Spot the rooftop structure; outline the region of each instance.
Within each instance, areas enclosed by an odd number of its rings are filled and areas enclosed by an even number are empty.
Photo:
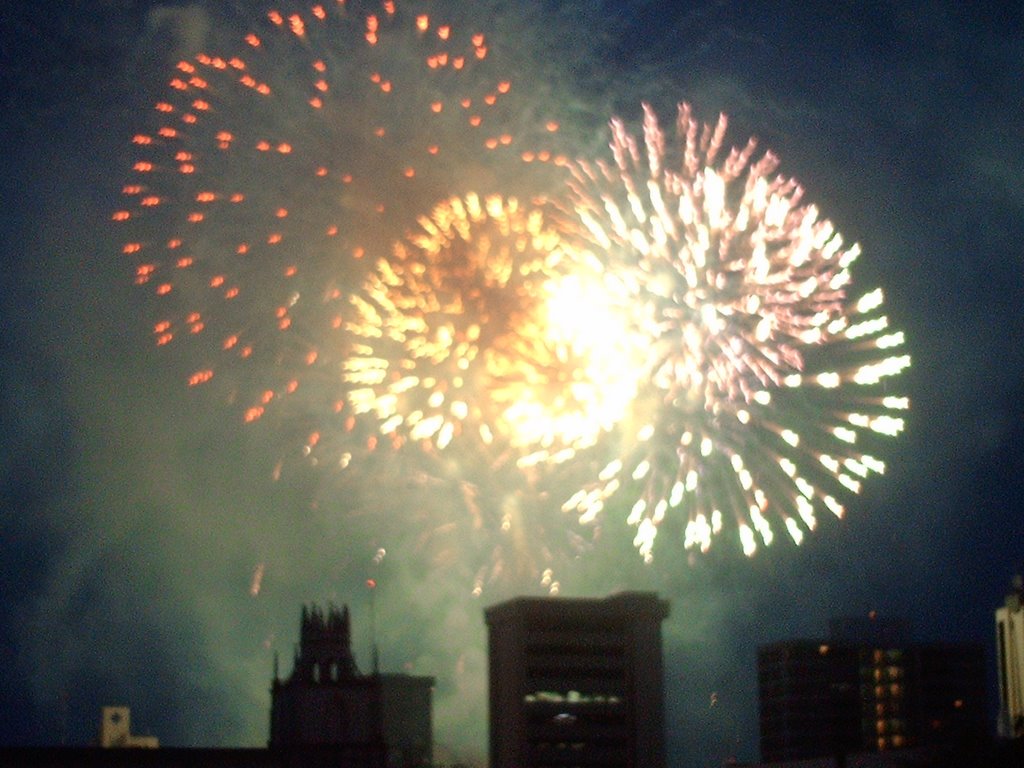
[[[345,748],[363,757],[365,765],[392,768],[419,768],[432,763],[432,733],[431,710],[433,678],[374,672],[366,675],[360,673],[351,650],[350,616],[347,608],[340,610],[330,607],[326,613],[316,606],[304,607],[302,611],[300,637],[292,674],[285,680],[278,679],[276,670],[271,690],[272,700],[269,746],[273,750],[315,747]]]
[[[649,593],[623,593],[602,599],[520,598],[487,608],[485,616],[489,631],[491,768],[531,768],[535,766],[622,766],[630,768],[661,768],[665,765],[661,625],[669,611],[668,603]]]

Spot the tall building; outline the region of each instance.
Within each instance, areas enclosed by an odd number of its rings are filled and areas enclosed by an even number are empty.
[[[661,624],[669,612],[668,603],[649,593],[622,593],[602,599],[519,598],[487,608],[485,615],[489,636],[490,692],[490,768],[530,768],[542,766],[615,766],[625,768],[661,768],[665,767]]]
[[[295,656],[293,672],[287,680],[279,680],[276,668],[271,691],[270,749],[275,750],[315,747],[344,748],[355,762],[391,768],[419,768],[432,763],[431,701],[434,678],[373,672],[365,676],[358,671],[351,649],[350,612],[331,607],[326,614],[315,606],[308,608],[302,608],[300,643]]]
[[[843,621],[832,628],[843,628],[825,640],[791,640],[764,646],[758,649],[758,674],[762,760],[766,762],[812,758],[976,741],[986,737],[985,664],[983,649],[969,644],[910,644],[896,624],[881,632],[874,626],[867,634],[850,631],[857,624]]]
[[[1018,574],[1013,581],[1013,588],[1006,598],[1004,605],[995,611],[1000,705],[998,723],[998,734],[1004,738],[1024,738],[1024,580]]]

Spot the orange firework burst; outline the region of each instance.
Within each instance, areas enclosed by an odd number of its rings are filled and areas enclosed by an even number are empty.
[[[628,519],[637,529],[635,544],[650,559],[656,533],[676,508],[686,522],[682,530],[686,546],[707,549],[731,512],[745,552],[754,552],[758,538],[768,545],[773,539],[772,520],[780,520],[797,544],[817,523],[817,509],[843,514],[837,491],[859,492],[863,478],[885,466],[863,450],[874,436],[900,433],[908,399],[888,394],[887,381],[910,365],[910,356],[895,352],[905,341],[880,312],[881,290],[853,294],[849,269],[859,254],[812,205],[802,204],[803,190],[794,180],[774,175],[778,160],[769,152],[755,159],[756,142],[723,153],[726,121],[701,126],[685,104],[680,106],[675,143],[667,141],[652,111],[646,107],[641,145],[619,120],[612,121],[613,164],[579,162],[573,169],[573,197],[578,218],[604,250],[645,309],[639,321],[650,344],[643,375],[645,385],[632,418],[639,422],[629,454],[606,465],[596,484],[575,494],[564,506],[590,521],[621,488],[638,491]]]
[[[356,412],[374,412],[382,421],[380,430],[444,448],[470,424],[470,432],[488,446],[496,439],[519,450],[519,465],[565,460],[592,443],[619,419],[635,393],[634,369],[625,363],[637,347],[626,337],[627,324],[616,317],[615,282],[571,230],[557,224],[549,209],[495,196],[484,198],[472,194],[440,204],[368,275],[363,295],[353,298],[357,310],[350,328],[360,340],[345,368]]]
[[[196,368],[186,377],[190,386],[216,387],[248,423],[295,402],[287,417],[307,455],[326,454],[326,440],[353,431],[342,368],[350,350],[346,329],[350,287],[362,281],[365,254],[382,253],[419,211],[454,187],[492,178],[488,163],[521,164],[513,132],[516,111],[507,104],[515,95],[512,83],[493,63],[486,34],[428,13],[429,3],[383,1],[297,5],[271,11],[227,53],[201,53],[179,62],[156,108],[151,128],[136,135],[132,178],[124,187],[124,207],[112,216],[128,233],[122,250],[134,265],[136,283],[157,295],[160,314],[152,326],[157,345],[188,343]],[[554,160],[549,153],[531,152],[525,158]],[[346,448],[333,457],[347,463],[351,452]]]

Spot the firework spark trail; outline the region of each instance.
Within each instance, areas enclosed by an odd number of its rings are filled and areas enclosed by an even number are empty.
[[[152,328],[157,345],[186,343],[195,366],[187,383],[216,388],[250,422],[277,412],[311,461],[321,455],[334,463],[348,463],[355,442],[372,450],[375,436],[362,434],[346,406],[342,366],[349,353],[345,322],[351,289],[365,272],[364,253],[382,253],[418,213],[486,171],[487,163],[521,163],[513,134],[512,83],[493,64],[485,34],[428,14],[430,3],[355,2],[303,5],[272,11],[226,55],[201,53],[178,64],[166,93],[156,105],[154,126],[135,136],[136,158],[121,209],[113,215],[130,232],[122,250],[134,263],[136,282],[157,295],[161,313]],[[552,161],[550,152],[522,151],[523,161]]]
[[[615,281],[572,230],[560,225],[544,205],[522,205],[514,199],[471,194],[442,203],[396,246],[391,259],[380,259],[367,278],[363,294],[352,297],[356,310],[349,328],[359,340],[346,367],[346,378],[353,387],[350,396],[357,413],[374,412],[382,422],[380,431],[401,440],[424,441],[443,451],[453,439],[466,434],[478,445],[511,445],[520,467],[565,460],[592,444],[620,419],[635,392],[634,368],[625,364],[638,345],[625,334],[627,324],[616,316]]]
[[[803,204],[803,189],[793,180],[775,174],[779,160],[769,152],[756,157],[756,141],[724,154],[725,116],[714,125],[700,125],[685,103],[679,109],[674,141],[663,133],[652,110],[645,106],[642,144],[617,119],[612,122],[612,162],[574,163],[570,190],[578,218],[644,307],[636,321],[652,343],[644,368],[645,387],[637,398],[632,448],[603,468],[594,484],[579,491],[563,505],[586,521],[594,520],[616,493],[637,492],[627,521],[636,528],[635,545],[649,561],[658,528],[673,521],[669,511],[680,510],[685,546],[707,549],[732,512],[745,553],[774,539],[773,521],[780,521],[797,544],[816,526],[820,509],[842,517],[844,509],[836,494],[860,491],[862,478],[884,471],[884,463],[861,450],[877,435],[895,435],[903,429],[907,398],[888,395],[887,380],[909,366],[909,356],[898,351],[904,340],[881,312],[881,289],[853,295],[849,269],[859,254],[858,245],[849,246],[813,205]]]

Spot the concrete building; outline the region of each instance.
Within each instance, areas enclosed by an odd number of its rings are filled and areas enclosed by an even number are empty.
[[[622,593],[602,599],[519,598],[487,608],[485,615],[489,635],[490,693],[490,768],[532,768],[536,766],[620,766],[624,768],[661,768],[665,767],[661,624],[669,612],[668,603],[649,593]]]
[[[995,611],[997,664],[1000,704],[998,720],[998,735],[1003,738],[1024,738],[1024,579],[1019,575],[1014,578],[1012,590],[1006,597],[1004,605]]]
[[[858,639],[855,633],[841,632],[824,640],[791,640],[764,646],[758,649],[758,677],[762,760],[766,762],[801,760],[951,744],[978,743],[986,738],[985,665],[984,651],[979,646],[959,644],[917,644],[907,642],[901,633],[869,633]]]
[[[350,620],[347,608],[341,611],[331,608],[325,613],[315,606],[308,608],[302,608],[300,641],[291,676],[286,680],[278,679],[276,668],[271,691],[270,749],[279,751],[302,747],[333,747],[351,750],[353,754],[364,755],[368,765],[381,765],[390,768],[419,768],[432,763],[432,698],[433,678],[381,673],[376,669],[368,675],[360,674],[352,654]]]

